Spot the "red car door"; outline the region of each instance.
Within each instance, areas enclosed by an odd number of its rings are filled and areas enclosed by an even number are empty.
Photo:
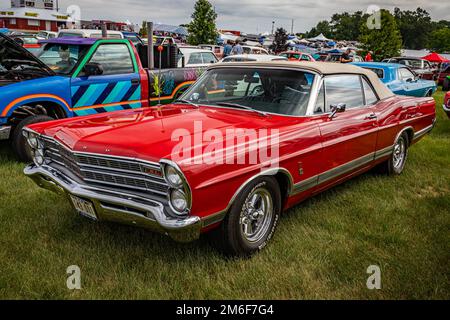
[[[325,77],[319,95],[315,112],[319,114],[318,123],[320,128],[323,148],[322,171],[318,179],[319,187],[317,191],[337,182],[348,175],[366,168],[373,162],[377,140],[378,128],[377,117],[374,106],[378,100],[372,88],[364,78],[358,75],[337,75]],[[345,109],[332,116],[332,106],[345,105]]]

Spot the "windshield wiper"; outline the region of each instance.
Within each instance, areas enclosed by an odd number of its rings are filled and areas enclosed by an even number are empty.
[[[248,106],[243,105],[234,103],[220,102],[214,104],[221,106],[229,107],[233,108],[237,108],[246,110],[254,112],[259,114],[263,116],[267,116],[267,113],[263,112],[264,111],[257,110]]]
[[[173,104],[175,104],[182,103],[191,105],[197,108],[199,108],[199,105],[196,104],[190,101],[182,99],[178,99],[174,101]]]

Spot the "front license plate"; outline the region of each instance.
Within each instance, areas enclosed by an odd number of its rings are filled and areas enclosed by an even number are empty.
[[[77,212],[83,216],[95,220],[97,220],[97,215],[96,217],[95,209],[92,203],[83,199],[77,197],[72,195],[70,195],[71,200]]]

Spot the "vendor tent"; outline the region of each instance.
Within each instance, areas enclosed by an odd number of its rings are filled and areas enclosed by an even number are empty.
[[[435,63],[446,63],[450,62],[450,60],[442,56],[437,53],[434,52],[422,58],[428,61]]]
[[[319,35],[313,38],[307,39],[310,41],[317,41],[328,42],[333,40],[327,38],[322,34]]]
[[[326,52],[329,54],[338,54],[344,52],[341,50],[337,49],[333,49]]]
[[[219,36],[222,41],[228,41],[226,40],[235,41],[240,38],[239,37],[239,36],[234,35],[234,34],[229,33],[221,34],[223,33],[219,34]]]
[[[155,24],[154,27],[154,31],[160,32],[164,32],[176,34],[182,36],[187,36],[188,34],[187,30],[183,27],[177,26],[168,25],[164,24]]]

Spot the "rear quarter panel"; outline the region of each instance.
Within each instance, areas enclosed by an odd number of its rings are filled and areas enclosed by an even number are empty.
[[[377,145],[377,150],[381,150],[393,146],[398,135],[402,131],[408,129],[414,134],[434,124],[436,116],[435,111],[435,101],[431,98],[419,98],[400,96],[394,96],[394,97],[381,101],[377,104],[376,108],[379,124],[379,131]],[[412,141],[413,144],[418,141]]]

